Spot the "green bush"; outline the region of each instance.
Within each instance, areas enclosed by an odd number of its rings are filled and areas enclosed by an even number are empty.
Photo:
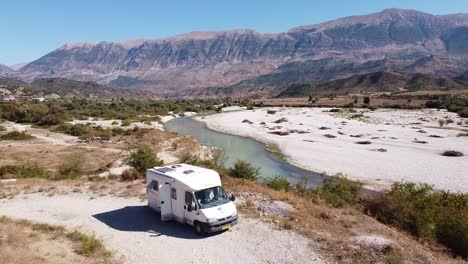
[[[24,164],[20,166],[18,173],[21,178],[49,178],[49,174],[45,168],[41,167],[35,162],[34,162],[29,161]]]
[[[77,153],[72,153],[66,156],[64,161],[63,162],[59,167],[59,175],[58,179],[73,179],[79,177],[84,171],[84,166],[86,162],[85,156],[84,153],[76,152]]]
[[[139,172],[144,173],[145,173],[148,168],[151,168],[157,166],[162,166],[164,165],[163,161],[158,159],[156,155],[148,145],[140,145],[132,152],[131,152],[128,164]]]
[[[363,103],[367,105],[370,104],[370,97],[366,96],[365,98],[364,96]]]
[[[0,140],[16,140],[20,141],[25,140],[30,140],[36,138],[31,135],[30,135],[25,132],[23,132],[14,131],[1,135],[0,136]]]
[[[325,179],[321,187],[317,188],[317,194],[323,199],[330,204],[335,207],[343,207],[346,205],[355,204],[361,201],[360,197],[359,192],[362,187],[362,183],[356,182],[351,181],[341,174],[334,175],[335,176]]]
[[[229,170],[229,175],[235,178],[238,178],[250,180],[256,180],[259,178],[260,174],[260,168],[256,168],[251,165],[250,163],[240,160],[239,160],[235,162],[235,164]]]
[[[269,177],[264,180],[265,184],[269,187],[275,190],[281,190],[288,191],[291,189],[291,185],[289,181],[285,178],[281,176],[272,176],[274,177]]]
[[[457,194],[441,191],[434,190],[433,187],[426,184],[420,184],[405,182],[393,184],[391,190],[382,194],[378,197],[367,202],[366,207],[371,215],[386,224],[392,225],[409,232],[417,237],[440,242],[456,254],[466,258],[468,257],[468,195],[464,194]]]

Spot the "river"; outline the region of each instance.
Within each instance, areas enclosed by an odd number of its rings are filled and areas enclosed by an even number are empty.
[[[205,123],[195,120],[191,117],[182,117],[170,120],[165,125],[166,131],[175,132],[184,135],[189,135],[195,137],[200,144],[219,148],[223,149],[227,156],[225,166],[230,167],[236,160],[244,160],[259,168],[262,177],[274,176],[279,175],[287,178],[290,182],[295,183],[306,180],[307,187],[315,187],[322,182],[322,175],[318,173],[309,171],[295,166],[288,163],[275,157],[270,153],[266,151],[266,145],[263,143],[250,138],[243,137],[220,132],[209,129]]]

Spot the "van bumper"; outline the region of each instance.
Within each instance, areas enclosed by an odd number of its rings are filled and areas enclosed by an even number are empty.
[[[201,225],[204,230],[202,230],[206,233],[210,233],[217,232],[224,230],[226,230],[227,227],[232,226],[237,224],[238,220],[238,216],[237,215],[234,217],[230,218],[226,220],[216,222],[212,223],[201,223]]]

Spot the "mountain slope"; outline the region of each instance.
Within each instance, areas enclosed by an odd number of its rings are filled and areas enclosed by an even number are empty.
[[[9,67],[5,65],[0,64],[0,76],[8,75],[12,73],[13,71],[14,70]]]
[[[462,14],[437,16],[412,10],[390,9],[364,16],[348,17],[315,25],[298,27],[279,34],[262,34],[248,29],[214,32],[194,32],[165,39],[143,40],[116,43],[108,42],[68,44],[21,68],[15,75],[29,81],[43,77],[62,77],[80,80],[94,81],[118,87],[148,89],[169,96],[184,94],[203,95],[249,93],[266,96],[288,87],[293,82],[315,82],[345,77],[357,73],[404,69],[409,72],[435,73],[445,76],[454,77],[468,70],[468,15]]]
[[[368,74],[356,75],[347,78],[330,81],[317,84],[308,84],[294,85],[279,94],[277,97],[299,97],[312,95],[313,96],[319,95],[324,96],[333,94],[337,95],[341,95],[349,93],[374,92],[394,92],[410,90],[430,90],[453,89],[468,89],[468,86],[447,78],[438,77],[426,74],[407,74],[392,72],[376,72]]]

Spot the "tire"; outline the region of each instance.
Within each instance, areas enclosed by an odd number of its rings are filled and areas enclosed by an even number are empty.
[[[199,235],[203,235],[204,233],[203,229],[200,223],[199,222],[195,222],[194,225],[195,232]]]

